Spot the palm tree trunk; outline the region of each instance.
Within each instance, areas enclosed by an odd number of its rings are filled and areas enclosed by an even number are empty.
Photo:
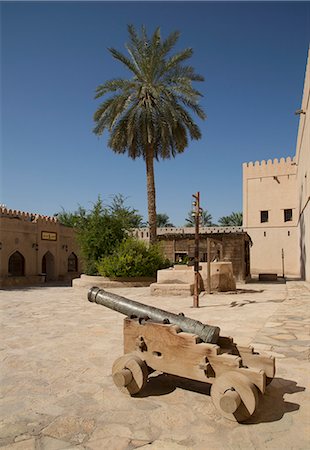
[[[150,235],[150,243],[153,244],[156,242],[157,233],[156,220],[156,195],[155,190],[154,167],[154,150],[151,144],[147,150],[145,159],[146,163],[147,185],[148,214],[148,218]]]

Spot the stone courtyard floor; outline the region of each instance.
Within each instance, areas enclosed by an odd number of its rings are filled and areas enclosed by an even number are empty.
[[[136,397],[127,397],[114,386],[111,375],[113,361],[122,354],[122,315],[87,301],[87,290],[67,287],[42,287],[0,291],[1,315],[1,405],[0,444],[1,450],[58,450],[62,449],[119,450],[145,449],[149,450],[284,449],[310,449],[310,443],[309,367],[310,291],[309,284],[301,282],[274,283],[252,283],[238,286],[239,290],[234,294],[200,295],[200,309],[192,309],[192,297],[150,297],[148,288],[119,288],[110,290],[123,296],[177,313],[181,311],[191,317],[221,328],[221,335],[232,336],[237,344],[252,344],[256,350],[276,356],[276,375],[260,402],[257,410],[248,423],[242,424],[227,421],[217,412],[208,393],[208,386],[201,388],[178,378],[161,374],[150,379],[144,392]]]

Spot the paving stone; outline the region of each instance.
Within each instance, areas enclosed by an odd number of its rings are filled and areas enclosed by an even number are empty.
[[[46,436],[44,436],[39,440],[40,450],[59,450],[72,448],[72,444],[69,442],[53,438]]]
[[[19,435],[25,434],[29,430],[28,429],[26,421],[18,422],[18,421],[11,423],[6,420],[7,421],[3,421],[0,425],[0,439],[3,439],[12,436],[13,438]],[[3,404],[1,410],[4,412]]]
[[[280,322],[266,322],[265,327],[265,328],[280,327],[284,325]]]
[[[150,444],[151,442],[147,440],[132,439],[130,442],[130,446],[133,448],[137,448]]]
[[[53,437],[57,439],[61,439],[71,441],[78,443],[81,443],[87,436],[91,434],[95,427],[95,421],[92,419],[88,419],[77,417],[59,416],[61,417],[56,418],[52,423],[42,430],[42,434],[48,436]]]
[[[185,446],[172,441],[157,440],[152,443],[145,446],[140,447],[140,449],[147,450],[192,450],[193,448],[194,447]]]
[[[87,445],[87,449],[94,450],[127,450],[129,447],[130,443],[130,439],[129,438],[114,436],[116,437],[105,437],[101,439],[88,442]]]
[[[278,334],[271,336],[274,338],[272,339],[283,340],[295,340],[296,338],[295,336],[291,334],[287,334],[283,333],[284,334]]]
[[[3,382],[2,403],[0,422],[0,448],[16,450],[55,450],[66,449],[100,450],[145,448],[149,449],[240,450],[266,448],[276,450],[280,448],[307,449],[307,432],[309,425],[310,386],[309,373],[309,290],[305,295],[303,283],[291,282],[286,284],[259,284],[243,285],[242,291],[235,294],[202,295],[200,299],[201,309],[192,309],[192,297],[151,297],[148,288],[124,288],[112,289],[116,293],[176,313],[183,311],[187,316],[221,327],[221,335],[232,336],[238,345],[253,345],[255,350],[276,356],[276,376],[262,397],[250,424],[243,425],[225,420],[215,408],[209,395],[210,385],[205,384],[203,390],[189,381],[156,373],[150,378],[144,393],[136,397],[125,396],[115,387],[111,375],[111,368],[115,359],[122,354],[123,315],[88,302],[85,294],[70,288],[44,288],[0,291],[1,317],[0,339],[2,350],[1,374]]]
[[[18,442],[31,439],[33,437],[27,433],[28,434],[24,434],[17,436],[14,440],[14,442]]]
[[[130,428],[124,425],[116,424],[110,424],[106,425],[102,424],[101,425],[99,424],[88,442],[94,441],[101,440],[107,437],[117,437],[115,436],[130,438],[132,437],[132,432]]]
[[[30,438],[32,439],[25,440],[15,443],[14,443],[1,447],[0,446],[1,450],[36,450],[36,441],[34,438]]]

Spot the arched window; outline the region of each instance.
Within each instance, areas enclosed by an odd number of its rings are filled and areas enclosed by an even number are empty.
[[[76,255],[73,252],[69,255],[68,260],[68,272],[77,272],[78,270],[78,259]]]
[[[10,256],[8,264],[8,270],[9,276],[24,276],[25,274],[25,259],[21,253],[17,251]]]

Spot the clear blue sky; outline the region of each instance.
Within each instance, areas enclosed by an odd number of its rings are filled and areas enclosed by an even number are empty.
[[[146,25],[150,32],[160,25],[163,37],[175,30],[182,32],[178,48],[192,47],[195,51],[190,63],[205,77],[205,82],[196,85],[203,94],[202,105],[208,116],[207,120],[200,124],[203,139],[191,143],[185,153],[172,160],[156,162],[157,210],[168,214],[175,225],[183,225],[192,200],[191,194],[200,191],[202,204],[212,215],[215,222],[220,217],[242,209],[242,162],[294,155],[297,135],[298,119],[293,113],[300,107],[310,29],[310,2],[239,2],[41,2],[1,2],[2,49],[1,74],[1,129],[1,202],[12,208],[52,215],[63,208],[72,211],[80,204],[89,208],[100,193],[105,202],[114,194],[121,193],[128,197],[128,204],[147,217],[145,167],[143,161],[133,161],[123,155],[116,155],[106,146],[107,135],[99,138],[92,133],[94,112],[99,102],[93,99],[96,85],[114,77],[127,76],[120,64],[112,58],[106,48],[113,46],[125,52],[124,44],[127,40],[127,24]]]

